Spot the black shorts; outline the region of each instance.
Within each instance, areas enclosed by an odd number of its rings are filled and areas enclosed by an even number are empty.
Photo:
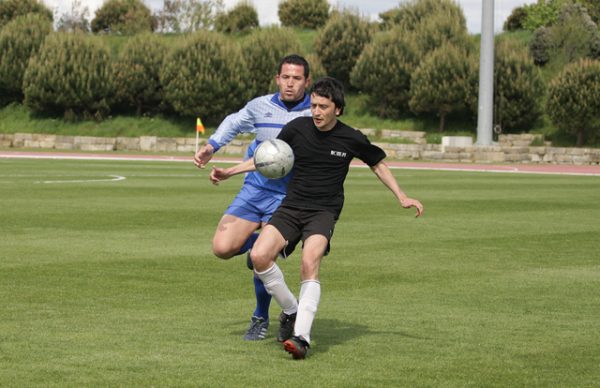
[[[304,242],[309,236],[319,234],[327,238],[328,243],[324,255],[328,254],[330,250],[330,242],[333,235],[336,220],[334,214],[326,210],[308,209],[302,209],[284,206],[280,206],[275,212],[268,223],[275,227],[282,235],[287,242],[284,252],[285,256],[290,255],[299,241]]]

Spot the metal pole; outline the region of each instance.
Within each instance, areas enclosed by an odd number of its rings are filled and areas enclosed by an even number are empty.
[[[478,109],[477,145],[488,146],[492,144],[493,118],[493,108],[494,84],[493,80],[494,74],[494,0],[482,0],[482,7],[481,39],[480,54],[479,90]]]

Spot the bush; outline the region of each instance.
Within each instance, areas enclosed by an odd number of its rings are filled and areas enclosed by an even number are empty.
[[[23,77],[29,61],[30,57],[37,52],[48,34],[52,31],[51,21],[45,16],[38,13],[30,13],[16,18],[7,24],[0,32],[0,105],[4,105],[9,102],[14,101],[21,101],[23,98]]]
[[[0,0],[0,28],[1,28],[16,17],[25,15],[31,13],[35,13],[40,14],[51,22],[53,21],[53,16],[52,11],[48,8],[39,0]]]
[[[517,7],[513,9],[511,13],[505,22],[503,26],[503,30],[508,32],[522,30],[524,29],[524,23],[527,16],[527,12],[526,8],[521,6],[522,7]]]
[[[154,21],[150,9],[140,0],[108,0],[96,11],[96,15],[91,24],[93,33],[104,32],[122,34],[133,34],[141,32],[148,32],[154,30]]]
[[[223,10],[223,0],[164,0],[163,8],[156,12],[154,16],[156,23],[156,31],[168,33],[194,32],[200,29],[208,29],[213,28],[217,17]]]
[[[446,14],[441,12],[437,12],[423,19],[419,24],[415,25],[412,36],[413,36],[421,53],[424,55],[448,43],[451,43],[460,47],[467,48],[470,40],[468,34],[464,17],[453,18]]]
[[[317,29],[325,24],[329,16],[329,3],[325,0],[284,0],[279,3],[278,14],[282,26],[293,27],[297,27],[309,29]]]
[[[369,110],[373,113],[384,117],[397,118],[403,115],[408,109],[408,102],[410,95],[410,78],[420,59],[419,51],[412,36],[400,28],[395,28],[389,31],[381,32],[375,35],[372,42],[366,45],[351,73],[351,84],[369,96],[368,100]]]
[[[324,67],[319,57],[315,53],[310,53],[305,56],[305,58],[308,62],[310,66],[310,77],[313,83],[317,80],[327,75],[327,72]]]
[[[583,6],[579,4],[568,4],[562,8],[557,22],[552,26],[551,31],[554,52],[551,54],[564,64],[572,62],[581,58],[594,56],[595,46],[599,33],[598,27],[592,20]]]
[[[161,72],[161,81],[164,86],[166,101],[172,105],[176,112],[188,117],[201,116],[205,123],[215,123],[219,121],[227,114],[240,108],[251,96],[249,85],[250,74],[242,57],[240,48],[220,34],[209,31],[198,31],[188,37],[169,55]]]
[[[558,18],[560,9],[564,2],[564,0],[550,0],[548,1],[539,1],[534,4],[524,6],[525,10],[526,16],[523,22],[523,26],[526,30],[533,31],[541,27],[548,27],[554,24]]]
[[[469,89],[471,85],[469,79],[476,69],[475,61],[470,60],[466,51],[447,42],[427,55],[412,75],[411,80],[411,97],[409,103],[410,108],[414,113],[429,112],[436,113],[440,119],[439,131],[444,131],[446,115],[452,112],[466,109],[467,97],[472,93]]]
[[[591,18],[596,24],[600,24],[600,3],[596,0],[578,0],[577,2],[583,5],[584,5],[587,10],[587,12]]]
[[[148,33],[138,35],[128,41],[122,48],[119,56],[113,65],[113,72],[116,100],[134,108],[138,116],[145,112],[154,112],[159,111],[164,98],[163,90],[160,80],[160,73],[164,60],[166,47],[160,38],[153,34]]]
[[[530,45],[530,51],[534,58],[535,63],[539,65],[544,65],[549,62],[556,68],[561,68],[565,65],[584,57],[595,58],[600,54],[600,33],[597,26],[592,20],[584,7],[579,4],[566,4],[561,10],[557,19],[551,27],[542,27],[536,30],[534,37]]]
[[[456,2],[451,0],[413,0],[402,3],[399,7],[391,9],[379,15],[382,20],[382,27],[385,29],[390,29],[397,26],[411,32],[416,29],[419,24],[425,19],[439,14],[450,20],[458,21],[458,24],[466,25],[466,20],[462,10]]]
[[[529,50],[535,64],[539,66],[543,66],[549,61],[550,57],[549,51],[550,51],[552,44],[551,40],[550,29],[545,27],[541,27],[535,30],[533,37],[529,44]]]
[[[277,67],[281,59],[287,55],[300,52],[300,43],[292,29],[273,27],[255,31],[242,42],[242,54],[246,61],[252,84],[251,88],[253,96],[265,95],[278,89],[273,78],[277,71]]]
[[[24,84],[25,104],[34,110],[39,112],[62,113],[67,120],[78,117],[101,119],[109,112],[108,98],[112,95],[111,79],[109,69],[109,50],[101,41],[94,37],[87,37],[83,34],[63,33],[53,33],[48,36],[41,47],[38,55],[33,57],[30,61],[24,77]]]
[[[256,10],[252,4],[246,1],[242,1],[227,13],[221,13],[216,17],[215,24],[215,29],[220,32],[225,33],[246,33],[253,29],[258,27],[259,25],[258,15]]]
[[[315,50],[327,72],[331,76],[336,78],[346,86],[350,85],[350,74],[365,45],[370,42],[372,35],[371,28],[368,22],[355,14],[345,12],[332,17],[323,28],[319,31],[315,41]]]
[[[529,131],[537,121],[541,118],[543,111],[542,103],[545,89],[541,74],[527,53],[527,49],[507,40],[497,44],[494,71],[495,84],[494,91],[494,110],[496,118],[496,124],[500,125],[503,133]]]
[[[600,133],[600,62],[587,59],[583,59],[568,65],[550,82],[546,110],[554,125],[567,132],[577,136],[577,146],[585,145],[586,137],[597,137]]]

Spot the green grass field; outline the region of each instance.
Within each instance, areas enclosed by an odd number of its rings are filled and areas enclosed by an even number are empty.
[[[598,254],[600,227],[600,177],[394,170],[405,191],[425,203],[425,216],[415,220],[413,210],[403,210],[369,170],[353,168],[346,185],[346,205],[333,237],[332,252],[322,264],[322,298],[314,325],[312,355],[304,361],[293,361],[274,339],[277,324],[273,322],[268,340],[251,344],[242,340],[254,303],[250,273],[243,257],[221,262],[209,253],[214,226],[242,183],[237,178],[215,187],[190,163],[107,161],[24,160],[0,159],[0,387],[156,386],[193,387],[317,386],[324,387],[427,386],[474,387],[597,386],[600,378],[600,260]],[[280,264],[294,293],[299,289],[298,254]],[[273,302],[272,319],[280,313]]]

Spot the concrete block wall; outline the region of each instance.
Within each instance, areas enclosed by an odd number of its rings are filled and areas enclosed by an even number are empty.
[[[539,144],[535,135],[500,135],[498,143],[491,146],[480,146],[470,145],[462,139],[455,141],[450,140],[442,144],[426,144],[425,133],[416,131],[378,131],[368,129],[362,130],[366,135],[376,133],[384,137],[409,139],[410,144],[376,142],[391,158],[403,160],[422,160],[442,162],[487,163],[538,163],[586,165],[600,165],[600,149],[553,147],[546,143],[541,142],[544,146],[531,146],[532,142]],[[192,154],[195,150],[196,142],[194,137],[186,138],[164,138],[153,136],[143,136],[138,138],[118,137],[114,138],[79,136],[67,136],[18,133],[14,134],[0,134],[0,148],[52,149],[80,151],[109,152],[114,151],[179,152]],[[220,155],[243,155],[251,141],[250,137],[245,139],[236,139],[219,151]],[[207,139],[202,139],[201,144],[205,143]]]

